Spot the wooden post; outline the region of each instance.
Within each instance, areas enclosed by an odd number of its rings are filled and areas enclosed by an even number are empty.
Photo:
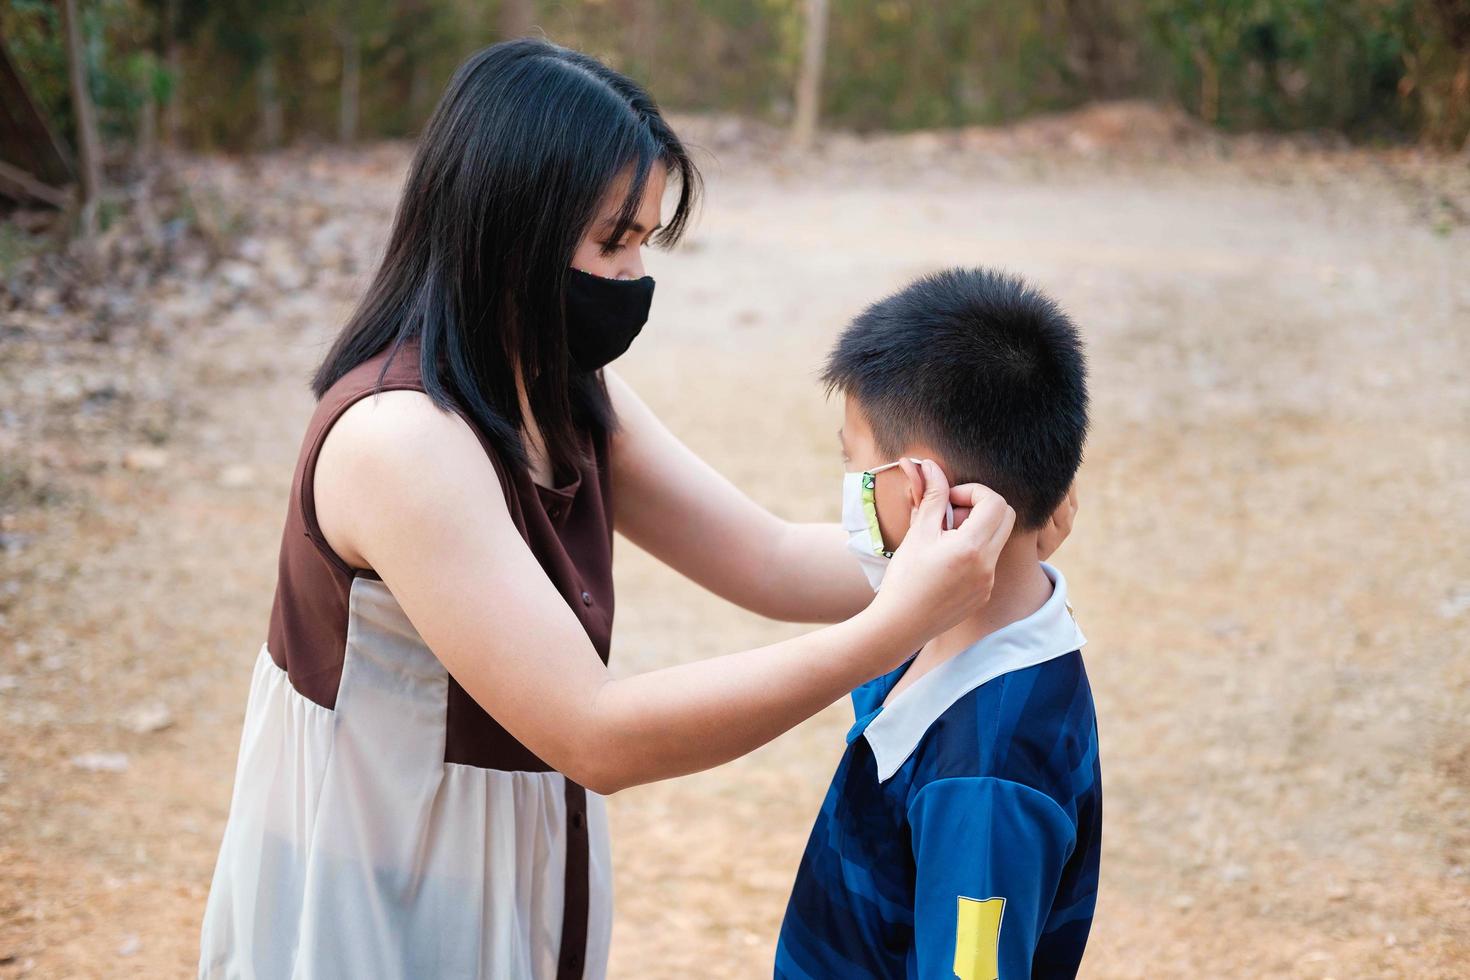
[[[829,0],[806,0],[803,54],[795,95],[795,110],[792,131],[792,143],[799,148],[807,148],[812,144],[819,124],[822,74],[824,70],[828,22]]]
[[[76,0],[60,0],[65,43],[68,57],[71,95],[76,123],[82,193],[82,234],[90,239],[96,232],[98,203],[101,190],[101,173],[100,144],[93,105],[89,90],[86,64]]]

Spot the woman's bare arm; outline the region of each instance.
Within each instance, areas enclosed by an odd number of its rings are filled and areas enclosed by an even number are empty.
[[[790,522],[777,517],[751,499],[675,437],[626,383],[608,370],[606,378],[620,426],[614,437],[612,464],[617,530],[660,560],[721,597],[768,618],[800,622],[836,622],[856,614],[873,600],[873,590],[846,548],[846,535],[838,524]],[[833,492],[836,501],[840,475],[834,451]]]
[[[607,370],[608,388],[620,421],[612,456],[617,530],[668,565],[723,598],[768,618],[797,622],[836,622],[854,615],[872,601],[873,590],[847,550],[847,534],[838,524],[794,522],[779,519],[736,487],[680,441],[620,377]],[[1064,500],[1038,540],[1041,559],[1047,558],[1068,537],[1077,508],[1075,490]],[[955,520],[961,524],[967,517],[964,492],[955,487]],[[834,468],[834,501],[839,486]]]
[[[947,487],[936,466],[925,467],[931,490],[903,547],[895,557],[879,598],[849,620],[779,644],[614,680],[595,653],[581,626],[513,526],[495,471],[468,425],[416,392],[387,392],[349,408],[329,434],[316,470],[315,497],[319,520],[327,540],[345,560],[377,571],[432,651],[481,706],[541,759],[599,793],[708,768],[747,753],[908,656],[931,636],[964,618],[988,598],[996,558],[1015,518],[1011,509],[985,488],[967,489],[983,517],[954,532],[940,532]]]

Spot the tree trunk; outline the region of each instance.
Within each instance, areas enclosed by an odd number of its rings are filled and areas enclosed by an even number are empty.
[[[258,137],[260,145],[266,148],[274,148],[280,145],[284,135],[283,112],[280,96],[277,65],[274,53],[268,52],[263,57],[256,68],[257,94],[260,117],[260,125]]]
[[[500,15],[500,32],[503,40],[522,37],[528,34],[534,26],[535,12],[533,0],[502,0]]]
[[[1123,88],[1120,79],[1131,73],[1127,54],[1120,39],[1124,32],[1119,30],[1113,0],[1063,0],[1063,14],[1069,40],[1069,57],[1087,89],[1088,98],[1094,100],[1113,97]]]
[[[1459,69],[1452,86],[1452,104],[1462,106],[1457,118],[1452,118],[1447,122],[1452,131],[1455,126],[1467,121],[1470,111],[1465,107],[1470,106],[1470,48],[1462,52]],[[1470,129],[1468,127],[1460,153],[1463,160],[1470,162]]]
[[[628,73],[645,82],[656,60],[655,41],[656,16],[649,0],[622,0],[616,8],[625,27],[628,63]]]
[[[150,90],[141,107],[137,143],[137,160],[146,165],[157,159],[158,105]]]
[[[825,61],[829,0],[806,0],[803,55],[796,87],[792,142],[799,148],[809,147],[813,141],[819,123],[821,90],[821,83]]]
[[[96,233],[98,202],[101,190],[101,173],[100,144],[93,105],[89,89],[86,63],[76,0],[62,0],[61,11],[69,69],[71,97],[75,116],[79,158],[82,198],[81,218],[83,236],[90,238]]]
[[[1450,85],[1448,105],[1439,132],[1433,135],[1438,139],[1449,141],[1460,126],[1467,125],[1464,141],[1460,151],[1462,158],[1470,160],[1470,122],[1470,10],[1462,0],[1434,0],[1434,5],[1451,48],[1459,54],[1459,65]]]
[[[344,29],[341,35],[341,44],[343,55],[341,82],[339,128],[339,140],[344,143],[354,142],[357,134],[360,84],[360,43],[355,30]]]
[[[169,150],[177,150],[180,144],[182,125],[182,45],[179,38],[179,0],[167,0],[165,11],[166,51],[165,60],[170,79],[169,96],[164,108],[164,141]]]
[[[1202,119],[1212,126],[1217,124],[1219,116],[1220,96],[1220,81],[1217,61],[1202,48],[1196,48],[1193,54],[1196,65],[1200,71],[1201,81],[1199,112]]]
[[[414,55],[408,95],[412,127],[417,131],[422,128],[432,109],[430,101],[432,95],[430,69],[426,59],[421,53]]]

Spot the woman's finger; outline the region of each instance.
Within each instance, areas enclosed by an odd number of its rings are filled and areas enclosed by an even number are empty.
[[[998,494],[978,484],[971,484],[971,509],[969,517],[959,531],[967,536],[967,543],[974,548],[983,549],[1002,525],[1010,508]],[[1005,530],[1005,537],[1010,533],[1008,525]],[[1011,512],[1012,522],[1015,515]]]
[[[928,487],[921,469],[921,461],[915,460],[908,457],[900,457],[898,463],[901,471],[912,486],[916,485],[921,488],[920,493],[922,499],[923,490]],[[911,529],[918,524],[919,518],[918,504],[912,504],[909,517],[909,525]]]
[[[920,468],[924,482],[924,492],[915,516],[914,524],[910,529],[910,534],[917,528],[929,535],[936,536],[942,527],[944,517],[950,497],[950,488],[946,477],[938,465],[930,459],[924,459],[921,464]]]
[[[982,485],[974,483],[957,484],[951,487],[949,493],[950,502],[953,508],[954,522],[952,527],[959,528],[969,516],[972,510],[972,504],[976,488],[985,489]]]
[[[982,547],[982,552],[987,560],[993,561],[998,559],[1000,552],[1007,542],[1013,530],[1017,517],[1015,510],[1011,507],[1002,503],[1003,509],[999,521],[992,534]]]
[[[977,483],[962,483],[950,487],[950,502],[956,506],[970,506],[974,488],[984,486]]]

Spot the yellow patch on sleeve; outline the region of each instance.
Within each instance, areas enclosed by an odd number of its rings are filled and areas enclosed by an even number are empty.
[[[978,900],[960,896],[958,900],[957,921],[957,935],[954,964],[954,975],[961,980],[999,980],[998,947],[1005,901],[1002,897]]]

